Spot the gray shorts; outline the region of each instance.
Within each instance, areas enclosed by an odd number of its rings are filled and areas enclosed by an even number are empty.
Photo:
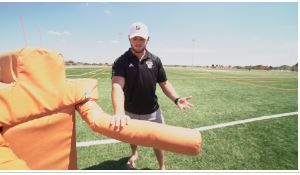
[[[142,115],[135,114],[125,111],[125,114],[129,116],[132,119],[141,120],[145,120],[158,123],[165,123],[164,120],[164,118],[162,114],[161,113],[160,109],[157,109],[156,111],[150,114],[146,114]]]

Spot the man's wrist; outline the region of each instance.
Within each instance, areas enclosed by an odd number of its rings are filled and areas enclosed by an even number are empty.
[[[179,99],[180,101],[180,97],[179,97],[175,99],[174,102],[177,106]]]

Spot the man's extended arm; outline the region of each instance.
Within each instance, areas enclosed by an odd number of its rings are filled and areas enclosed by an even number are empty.
[[[180,109],[185,109],[189,108],[193,106],[192,104],[188,102],[192,97],[193,96],[185,97],[181,98],[176,92],[174,88],[171,83],[167,80],[166,81],[159,83],[159,84],[162,89],[162,90],[166,96],[170,98]]]
[[[111,124],[113,124],[116,126],[120,126],[121,127],[125,125],[125,122],[127,125],[128,116],[125,116],[124,103],[124,94],[123,89],[125,84],[125,80],[123,77],[119,76],[113,76],[112,79],[112,89],[111,93],[112,103],[114,111],[114,116],[112,122],[111,120]]]

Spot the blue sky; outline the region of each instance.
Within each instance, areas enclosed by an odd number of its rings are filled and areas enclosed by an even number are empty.
[[[25,43],[19,16],[22,16],[26,32],[27,47],[40,47],[61,52],[66,60],[70,60],[93,63],[104,62],[111,63],[129,48],[128,31],[131,24],[138,21],[143,22],[148,26],[150,34],[149,51],[160,57],[164,64],[199,65],[221,64],[226,65],[256,65],[260,64],[276,66],[283,65],[294,65],[298,60],[298,11],[296,2],[269,2],[265,3],[259,2],[254,3],[236,2],[217,2],[211,3],[199,2],[185,3],[181,2],[151,3],[136,3],[132,2],[112,3],[97,2],[89,3],[28,3],[8,3],[0,2],[0,53],[25,47]]]

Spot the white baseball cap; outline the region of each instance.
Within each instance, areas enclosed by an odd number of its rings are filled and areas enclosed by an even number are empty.
[[[129,37],[130,39],[137,36],[141,37],[145,39],[148,39],[149,35],[148,29],[146,25],[145,24],[140,22],[135,22],[137,23],[133,23],[130,28],[129,33]]]

